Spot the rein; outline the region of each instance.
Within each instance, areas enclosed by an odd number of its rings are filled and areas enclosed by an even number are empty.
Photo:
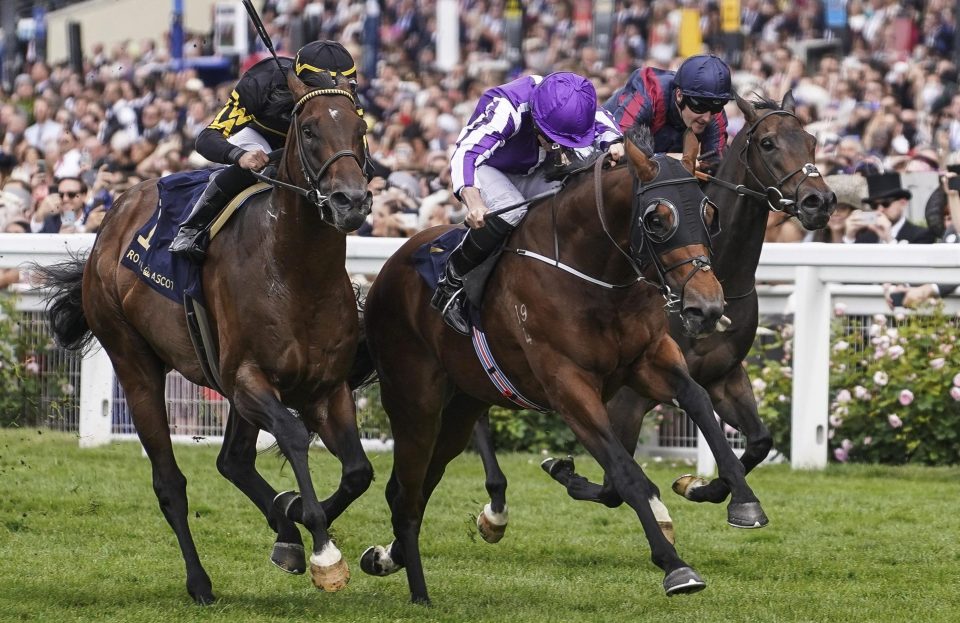
[[[329,222],[327,214],[331,209],[329,205],[330,196],[322,194],[319,189],[320,181],[331,165],[341,158],[352,157],[364,171],[364,164],[353,150],[340,150],[331,155],[316,171],[311,167],[300,138],[299,114],[302,110],[304,104],[315,97],[326,95],[345,96],[356,106],[355,99],[349,91],[333,88],[319,88],[308,92],[296,103],[293,109],[293,120],[294,132],[297,136],[297,148],[301,171],[307,183],[307,188],[278,180],[256,171],[250,171],[256,178],[273,186],[294,192],[304,197],[318,208],[324,221]]]
[[[637,278],[629,282],[621,284],[612,284],[588,275],[574,268],[559,261],[559,243],[556,226],[555,213],[553,224],[555,258],[550,258],[526,249],[513,249],[512,251],[521,257],[529,257],[548,264],[595,285],[608,289],[621,289],[630,287],[639,282],[647,281],[642,275],[640,270],[636,263],[617,243],[609,232],[602,212],[602,190],[600,173],[606,161],[606,156],[597,158],[593,166],[594,173],[596,200],[599,216],[603,230],[618,251],[624,255],[636,273]],[[530,200],[517,205],[522,205],[543,197],[553,196],[562,189],[562,185],[558,189],[536,196]],[[508,208],[496,210],[496,214],[502,212],[518,206],[508,206]]]
[[[765,202],[771,211],[780,212],[798,203],[800,188],[808,178],[822,176],[814,164],[806,163],[797,169],[777,179],[766,160],[761,158],[765,170],[769,177],[776,180],[773,185],[766,186],[764,192],[753,190],[742,184],[735,184],[701,172],[694,173],[698,179],[716,184],[734,192],[741,196],[747,196]],[[794,113],[786,110],[771,110],[755,121],[747,130],[745,143],[739,154],[738,159],[749,176],[760,186],[765,186],[749,165],[746,155],[750,147],[753,135],[761,123],[771,116],[778,115],[788,116],[799,120]],[[793,199],[785,198],[782,191],[783,184],[798,174],[804,174],[795,190]]]
[[[636,278],[626,283],[613,284],[586,274],[560,261],[559,241],[557,232],[555,212],[553,218],[554,250],[554,259],[525,249],[514,249],[513,252],[520,256],[529,257],[548,264],[595,285],[609,289],[621,289],[631,287],[637,283],[644,282],[654,284],[643,276],[641,267],[633,256],[622,248],[611,233],[604,214],[603,188],[601,182],[602,169],[606,161],[606,157],[597,158],[593,166],[595,199],[598,217],[602,230],[613,246],[624,258],[636,274]],[[668,311],[676,311],[682,304],[685,287],[697,272],[712,269],[709,257],[699,256],[686,259],[669,266],[664,266],[653,247],[653,241],[649,241],[652,257],[657,270],[660,283],[658,289],[665,300]],[[679,296],[673,293],[667,283],[667,273],[687,264],[693,264],[694,268],[682,282]],[[642,193],[656,187],[695,182],[694,178],[690,178],[666,180],[643,186],[641,192],[636,192],[636,179],[635,184],[634,201],[638,200]],[[553,191],[545,195],[552,195],[559,191]],[[511,209],[517,206],[510,206],[506,209]],[[646,230],[642,232],[646,239]],[[496,212],[506,211],[502,209]],[[523,202],[528,203],[533,200]]]

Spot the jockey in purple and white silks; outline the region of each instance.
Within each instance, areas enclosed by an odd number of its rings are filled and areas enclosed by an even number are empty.
[[[557,188],[562,182],[547,180],[545,163],[548,152],[563,149],[575,150],[579,158],[587,158],[592,151],[608,151],[614,160],[619,160],[624,152],[622,135],[610,114],[598,106],[595,88],[588,79],[570,72],[557,72],[544,77],[532,75],[489,89],[482,95],[468,124],[459,135],[451,166],[454,192],[467,208],[466,224],[471,228],[459,247],[452,254],[431,304],[441,310],[447,323],[462,334],[469,334],[469,326],[463,315],[462,276],[477,266],[492,253],[526,214],[528,206],[524,205],[485,219],[487,211],[519,204],[527,199]]]

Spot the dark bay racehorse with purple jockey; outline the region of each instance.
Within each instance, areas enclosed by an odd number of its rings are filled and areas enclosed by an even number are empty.
[[[825,228],[837,200],[813,164],[816,142],[794,114],[795,100],[789,91],[780,105],[764,98],[752,103],[736,96],[737,103],[746,118],[746,126],[736,135],[715,176],[701,176],[708,181],[704,191],[717,205],[726,206],[720,213],[720,232],[714,239],[714,269],[724,289],[724,314],[731,323],[724,331],[707,336],[689,337],[675,318],[671,318],[671,334],[682,349],[692,377],[708,391],[713,407],[720,419],[742,433],[748,442],[741,461],[746,474],[764,460],[772,447],[772,435],[759,417],[751,383],[743,364],[755,338],[759,317],[755,279],[769,211],[796,217],[809,230]],[[481,534],[490,543],[502,538],[506,520],[505,515],[495,531],[483,529],[490,519],[483,515],[502,513],[506,506],[506,479],[497,462],[487,421],[480,420],[475,442],[483,460],[491,502],[478,518]],[[636,450],[644,415],[656,403],[625,386],[606,404],[621,443],[631,456]],[[576,473],[573,458],[545,460],[543,468],[566,488],[571,497],[615,506],[622,502],[611,483],[594,484]],[[695,502],[724,502],[731,490],[722,477],[709,481],[687,474],[678,478],[673,487],[677,493]],[[728,522],[735,527],[754,527],[729,517]]]
[[[636,512],[650,546],[652,561],[664,571],[663,587],[668,594],[698,591],[706,584],[678,555],[665,528],[670,525],[657,490],[623,446],[603,404],[622,385],[654,401],[676,401],[690,412],[720,457],[722,478],[733,488],[735,505],[754,522],[763,513],[743,477],[743,468],[727,445],[712,413],[707,393],[691,380],[676,342],[669,335],[663,297],[668,290],[676,295],[676,308],[690,334],[710,332],[719,320],[722,293],[709,265],[709,229],[719,215],[690,175],[698,145],[692,133],[687,141],[686,170],[675,160],[661,156],[653,158],[628,142],[629,165],[579,177],[554,198],[534,207],[510,238],[488,284],[472,339],[477,343],[481,325],[490,352],[519,395],[558,414],[601,465],[615,492]],[[380,378],[382,403],[390,418],[395,444],[393,469],[386,490],[394,537],[392,544],[368,548],[360,567],[373,575],[387,575],[405,568],[413,602],[429,602],[418,540],[425,507],[448,462],[463,451],[476,421],[492,404],[518,409],[492,381],[469,339],[450,328],[430,306],[430,288],[417,272],[414,253],[446,230],[435,227],[413,236],[384,264],[367,297],[365,309],[366,343]],[[662,281],[638,280],[642,265],[655,265]]]

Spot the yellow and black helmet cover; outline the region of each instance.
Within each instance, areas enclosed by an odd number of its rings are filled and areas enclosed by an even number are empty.
[[[349,52],[339,42],[324,40],[307,43],[298,51],[294,64],[296,74],[306,85],[321,87],[328,84],[330,76],[336,80],[340,75],[354,81],[356,72],[355,62]]]

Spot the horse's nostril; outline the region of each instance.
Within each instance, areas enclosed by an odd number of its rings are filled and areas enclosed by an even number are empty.
[[[801,202],[801,206],[807,208],[814,209],[818,209],[824,205],[824,198],[817,193],[812,193],[803,198]]]
[[[350,199],[346,192],[336,191],[329,196],[330,203],[337,209],[341,209],[349,207],[350,203]]]

